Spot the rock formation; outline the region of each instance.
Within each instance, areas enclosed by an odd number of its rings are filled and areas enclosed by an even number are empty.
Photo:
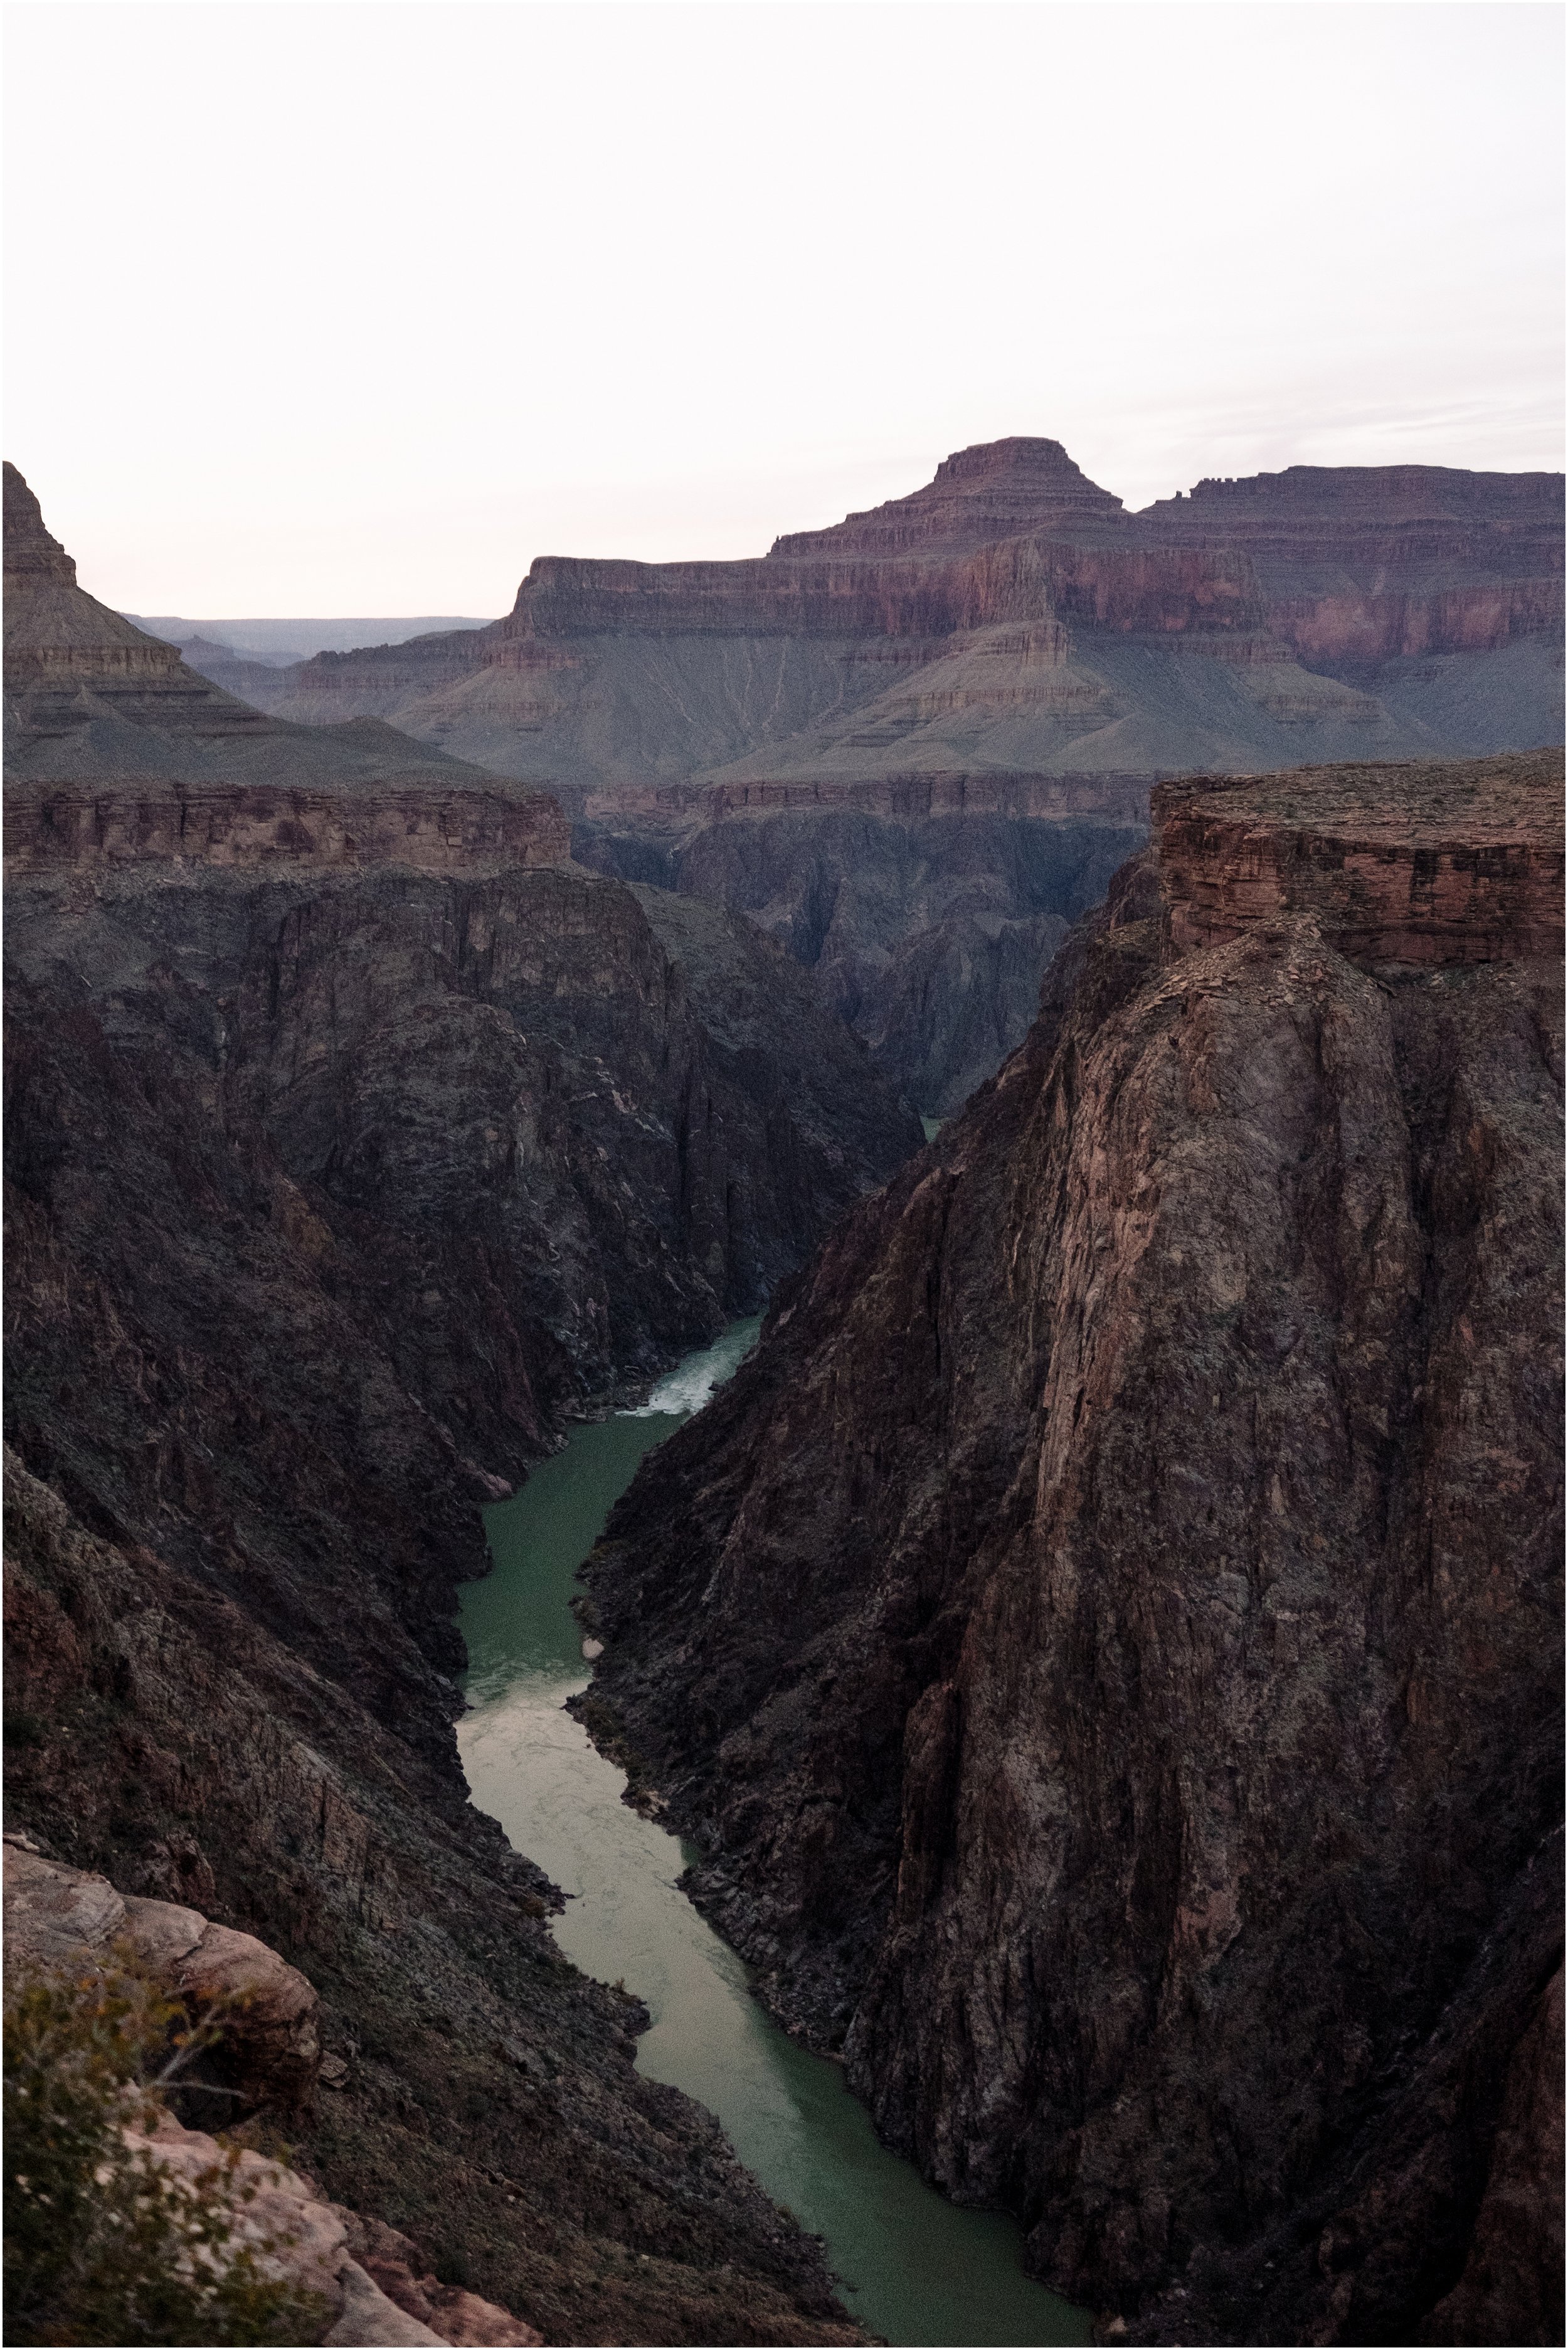
[[[896,777],[874,787],[775,784],[659,790],[598,825],[576,825],[573,837],[585,860],[743,913],[812,971],[826,1000],[865,1039],[876,1064],[929,1114],[950,1115],[1021,1039],[1034,1014],[1041,971],[1072,920],[1101,898],[1112,871],[1143,837],[1148,791],[1139,779],[1081,785],[1055,779],[991,775]]]
[[[356,715],[379,718],[506,775],[551,784],[573,813],[578,858],[627,878],[663,882],[757,914],[815,962],[802,902],[834,899],[826,980],[833,999],[924,1110],[948,1110],[1023,1037],[1022,966],[1039,972],[1064,923],[1090,904],[1145,821],[1148,782],[1184,772],[1446,755],[1551,743],[1562,736],[1563,490],[1561,476],[1488,474],[1437,467],[1313,468],[1219,483],[1129,515],[1050,440],[1013,439],[959,452],[924,489],[831,528],[784,537],[755,561],[652,565],[540,557],[507,617],[487,628],[333,655],[244,682],[265,708],[315,723]],[[955,822],[935,829],[915,814],[911,785],[945,799]],[[888,910],[912,866],[927,878],[900,924]],[[776,878],[766,906],[753,903],[759,863]],[[999,788],[1015,821],[990,821]]]
[[[1561,721],[1562,478],[1417,467],[1316,469],[1213,484],[1130,515],[1051,442],[1015,438],[949,458],[927,489],[830,529],[781,538],[761,560],[656,565],[538,558],[510,615],[488,628],[318,659],[278,676],[271,705],[298,718],[374,714],[505,772],[606,802],[652,783],[724,778],[867,781],[895,774],[1159,775],[1200,766],[1251,770],[1274,759],[1486,750],[1552,739]]]
[[[636,2005],[564,1965],[544,1923],[553,1891],[468,1804],[454,1747],[455,1585],[484,1565],[479,1512],[556,1442],[563,1419],[753,1309],[845,1208],[919,1142],[919,1128],[795,966],[739,919],[549,861],[566,844],[554,804],[372,726],[315,731],[239,712],[86,598],[10,475],[20,571],[7,610],[18,663],[7,945],[7,1775],[13,1815],[50,1858],[266,1942],[317,1988],[327,2066],[304,2147],[327,2194],[399,2224],[559,2340],[848,2340],[816,2251],[744,2176],[709,2116],[632,2070]]]
[[[314,2105],[320,2057],[317,1996],[304,1977],[255,1938],[213,1923],[193,1909],[166,1901],[122,1898],[103,1877],[62,1866],[40,1855],[24,1835],[5,1837],[4,1898],[6,1964],[36,1971],[100,1964],[117,1949],[124,1949],[195,2018],[221,2011],[223,2020],[219,2076],[251,2111],[265,2106],[291,2117]]]
[[[1028,1041],[930,1149],[847,1219],[773,1307],[759,1350],[710,1408],[645,1464],[595,1559],[596,1697],[700,1854],[693,1888],[791,2029],[843,2056],[884,2134],[950,2193],[1017,2210],[1036,2272],[1132,2341],[1545,2343],[1560,2339],[1561,1587],[1562,773],[1559,756],[1502,757],[1441,771],[1350,769],[1168,785],[1157,797],[1157,838],[1058,953]]]
[[[100,1970],[134,1967],[194,2021],[216,2020],[220,2037],[171,2094],[182,2105],[213,2103],[212,2083],[233,2087],[222,2103],[227,2137],[260,2107],[296,2119],[314,2105],[320,2064],[317,1996],[306,1980],[255,1938],[217,1925],[182,1905],[121,1897],[105,1877],[47,1860],[23,1835],[5,1839],[5,1929],[7,1982],[61,1973],[90,1981]],[[425,2274],[414,2246],[379,2222],[327,2204],[310,2181],[249,2147],[241,2148],[235,2175],[236,2241],[262,2249],[264,2268],[321,2297],[337,2313],[323,2341],[527,2345],[544,2338],[508,2313]],[[146,2151],[164,2168],[194,2180],[222,2164],[223,2151],[213,2137],[182,2123],[166,2108],[123,2133],[132,2151]]]

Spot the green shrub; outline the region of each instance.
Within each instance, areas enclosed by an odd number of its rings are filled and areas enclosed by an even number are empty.
[[[328,2303],[270,2275],[264,2258],[278,2242],[245,2242],[237,2230],[243,2206],[253,2193],[239,2178],[239,2148],[223,2146],[220,2159],[193,2179],[171,2172],[151,2152],[125,2145],[125,2125],[155,2127],[166,2087],[195,2051],[217,2035],[212,2024],[192,2030],[185,2014],[127,1964],[88,1976],[42,1975],[19,1982],[6,1998],[5,2022],[5,2263],[8,2342],[15,2345],[317,2345],[330,2319]]]

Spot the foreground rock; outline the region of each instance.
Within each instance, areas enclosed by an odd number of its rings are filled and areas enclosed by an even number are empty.
[[[121,1897],[105,1877],[61,1865],[38,1853],[24,1836],[7,1834],[5,1843],[4,1910],[6,1965],[41,1971],[101,1964],[124,1950],[195,2018],[220,2018],[223,2034],[213,2061],[217,2080],[234,2088],[240,2111],[267,2107],[286,2117],[307,2113],[314,2106],[320,2063],[317,1996],[305,1977],[256,1938],[214,1923],[190,1908],[160,1900]]]
[[[918,1125],[782,952],[714,909],[648,907],[623,886],[564,864],[558,811],[380,730],[291,728],[227,703],[84,596],[17,481],[6,476],[17,594],[7,604],[16,763],[6,811],[19,866],[7,905],[7,1784],[11,1820],[57,1859],[223,1934],[259,1937],[318,1992],[323,2086],[297,2135],[327,2196],[409,2229],[438,2269],[565,2341],[853,2340],[815,2247],[742,2171],[710,2116],[632,2068],[638,2005],[566,1966],[546,1928],[555,1890],[469,1806],[455,1749],[455,1585],[485,1565],[480,1513],[556,1442],[564,1420],[747,1311],[919,1137]],[[275,2071],[266,2110],[300,2101]]]
[[[173,2093],[182,2104],[214,2103],[213,2081],[234,2085],[224,2117],[229,2132],[259,2107],[301,2118],[314,2101],[320,2057],[313,1986],[263,1943],[168,1902],[122,1898],[105,1877],[51,1861],[21,1835],[5,1838],[5,1928],[7,1981],[128,1965],[139,1970],[195,2021],[216,2022],[220,2036]],[[240,2147],[233,2179],[236,2242],[258,2249],[266,2272],[325,2301],[336,2316],[322,2337],[326,2343],[531,2345],[544,2338],[508,2313],[424,2274],[415,2246],[381,2224],[327,2204],[308,2179],[249,2147]],[[166,2110],[123,2133],[128,2147],[193,2186],[223,2165],[223,2147]]]
[[[508,2312],[461,2288],[441,2285],[433,2274],[416,2274],[417,2252],[406,2238],[327,2201],[310,2179],[271,2158],[243,2148],[233,2174],[237,2206],[234,2242],[257,2251],[263,2271],[324,2302],[328,2321],[319,2338],[325,2345],[372,2345],[378,2350],[408,2345],[495,2345],[497,2350],[520,2350],[544,2343],[543,2335]],[[165,2115],[152,2132],[127,2127],[124,2139],[132,2153],[150,2157],[161,2168],[193,2186],[224,2161],[223,2148],[213,2137]]]
[[[1555,1972],[1561,1961],[1561,758],[1479,762],[1421,816],[1408,773],[1320,771],[1160,796],[1161,838],[1057,958],[1029,1042],[934,1146],[842,1226],[773,1311],[760,1349],[712,1406],[643,1468],[597,1562],[597,1692],[701,1856],[695,1889],[792,2028],[844,2056],[886,2136],[953,2194],[1016,2209],[1038,2273],[1146,2342],[1549,2342],[1562,2338]]]

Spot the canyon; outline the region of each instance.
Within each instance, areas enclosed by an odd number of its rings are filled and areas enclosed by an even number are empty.
[[[924,489],[827,529],[786,536],[756,560],[656,564],[538,557],[502,620],[265,671],[214,664],[210,674],[278,715],[313,724],[375,718],[506,776],[549,786],[571,815],[579,860],[742,910],[822,973],[826,996],[924,1113],[949,1114],[1024,1035],[1044,964],[1146,828],[1148,784],[1167,775],[1529,748],[1562,736],[1563,491],[1561,476],[1488,474],[1442,467],[1315,468],[1214,482],[1130,515],[1053,440],[1019,437],[957,452]]]
[[[1049,441],[960,452],[924,491],[739,565],[536,562],[508,620],[277,670],[192,660],[85,594],[20,474],[6,467],[6,1784],[22,1881],[250,1968],[260,2027],[228,2054],[255,2161],[285,2122],[342,2309],[379,2292],[415,2340],[854,2342],[819,2244],[743,2170],[711,2114],[634,2065],[647,2009],[562,1957],[557,1887],[468,1800],[458,1752],[458,1586],[484,1570],[482,1522],[578,1423],[638,1400],[675,1357],[766,1308],[762,1344],[714,1401],[649,1456],[587,1566],[584,1722],[697,1856],[688,1884],[788,2033],[838,2063],[888,2143],[953,2199],[1015,2215],[1033,2273],[1132,2342],[1511,2342],[1560,2339],[1560,1825],[1562,755],[1560,484],[1554,477],[1297,468],[1127,514]]]
[[[288,2126],[327,2200],[407,2238],[428,2270],[562,2341],[852,2341],[818,2249],[744,2174],[710,2116],[634,2070],[638,2002],[576,1973],[550,1935],[556,1891],[469,1803],[456,1752],[456,1586],[485,1567],[481,1506],[509,1492],[569,1425],[761,1303],[846,1207],[920,1143],[919,1125],[794,962],[738,917],[577,868],[556,803],[363,722],[313,730],[241,705],[83,592],[20,475],[7,467],[6,1465],[7,1790],[11,1821],[49,1865],[99,1876],[128,1903],[165,1903],[263,1942],[311,1986],[323,2064]]]
[[[839,1223],[810,1265],[776,1293],[757,1350],[710,1408],[644,1463],[588,1565],[594,1725],[698,1855],[686,1881],[788,2030],[840,2057],[884,2137],[950,2195],[1018,2214],[1035,2275],[1102,2313],[1096,2338],[1155,2343],[1549,2343],[1562,2338],[1562,755],[1540,752],[1451,764],[1181,778],[1155,792],[1153,837],[1057,951],[1027,1039],[933,1143]]]

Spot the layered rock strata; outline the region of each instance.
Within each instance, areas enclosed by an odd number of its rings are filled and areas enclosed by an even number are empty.
[[[278,676],[267,705],[299,719],[375,714],[516,776],[551,780],[568,791],[636,792],[650,782],[799,775],[864,782],[895,772],[1168,773],[1185,768],[1524,747],[1560,732],[1563,547],[1562,478],[1420,467],[1308,469],[1217,484],[1130,515],[1050,440],[1013,439],[958,452],[924,490],[829,529],[784,537],[756,561],[653,565],[539,557],[522,584],[513,613],[488,628],[318,659]]]
[[[279,788],[148,783],[110,787],[32,785],[11,789],[6,799],[6,863],[13,879],[65,873],[82,880],[134,865],[175,869],[182,866],[316,872],[392,865],[415,871],[460,874],[564,864],[570,855],[570,829],[556,803],[543,794],[472,787],[394,786],[347,794]]]
[[[272,1947],[318,1991],[323,2088],[300,2137],[326,2194],[410,2230],[438,2263],[561,2341],[850,2340],[816,2250],[742,2173],[710,2116],[633,2070],[637,2002],[576,1975],[547,1931],[554,1890],[468,1804],[455,1750],[455,1585],[485,1564],[480,1512],[556,1442],[563,1420],[757,1305],[840,1211],[919,1142],[919,1128],[784,956],[737,919],[535,858],[563,837],[550,805],[428,755],[275,727],[260,770],[200,742],[161,704],[100,723],[95,672],[53,774],[25,674],[12,718],[26,743],[7,929],[7,1780],[12,1814],[51,1859]]]
[[[731,817],[789,806],[795,820],[767,854],[795,869],[784,896],[840,897],[837,948],[825,976],[835,1001],[924,1110],[947,1112],[1022,1039],[1021,1010],[1065,920],[1080,912],[1085,824],[1096,827],[1097,889],[1145,816],[1149,780],[1190,771],[1236,773],[1320,762],[1428,758],[1552,743],[1562,737],[1563,497],[1561,478],[1421,467],[1312,469],[1215,483],[1131,515],[1051,440],[1017,438],[957,452],[923,490],[831,528],[785,536],[755,561],[652,565],[540,557],[521,585],[513,612],[489,628],[318,659],[247,687],[268,709],[313,723],[353,714],[379,718],[507,775],[552,784],[574,814],[577,856],[603,869],[713,896],[808,942],[815,926],[753,903],[756,841],[732,836]],[[945,835],[908,839],[912,788],[923,784],[954,820]],[[996,792],[1024,831],[1007,844],[986,823]],[[866,865],[884,876],[876,912],[856,908]],[[828,814],[848,806],[867,820],[846,829]],[[934,885],[906,886],[912,858]]]
[[[1409,916],[1419,844],[1372,869],[1382,896],[1354,903],[1324,842],[1396,842],[1414,779],[1355,769],[1164,797],[1159,837],[1057,955],[1027,1042],[935,1144],[846,1222],[773,1308],[759,1350],[711,1407],[644,1466],[593,1565],[597,1695],[700,1855],[693,1888],[791,2029],[843,2056],[884,2134],[953,2195],[1016,2210],[1038,2274],[1145,2342],[1552,2342],[1561,2334],[1560,2200],[1552,2176],[1561,1928],[1561,761],[1499,758],[1449,781],[1440,837],[1529,858],[1532,888],[1489,897],[1476,932]],[[1215,802],[1311,888],[1192,942],[1193,827]],[[1218,827],[1199,870],[1233,909],[1247,875],[1225,871]]]
[[[1560,842],[1539,820],[1539,808],[1552,802],[1561,772],[1561,755],[1547,753],[1534,759],[1316,771],[1234,784],[1206,777],[1156,787],[1154,807],[1172,942],[1182,951],[1220,944],[1293,914],[1306,914],[1342,953],[1361,963],[1453,964],[1550,958],[1563,936],[1563,857]]]

